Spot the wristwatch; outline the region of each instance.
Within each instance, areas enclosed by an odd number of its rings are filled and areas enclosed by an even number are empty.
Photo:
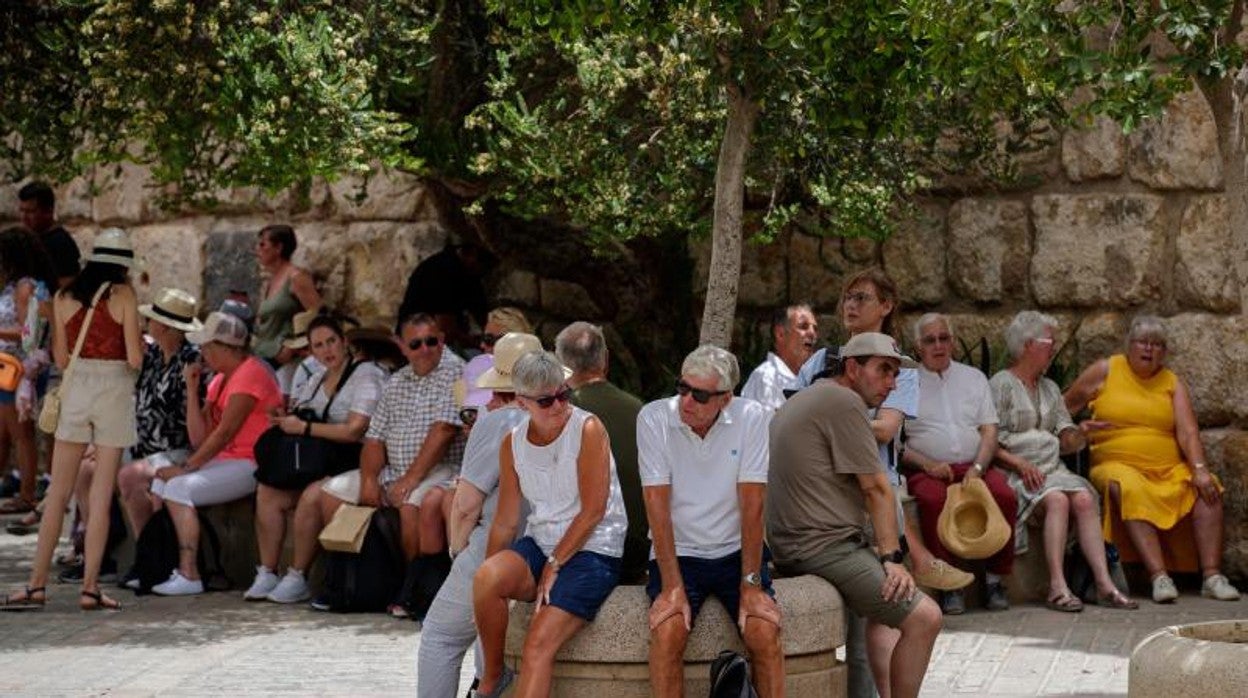
[[[901,549],[896,549],[891,553],[879,556],[879,560],[881,564],[887,563],[902,564],[904,560],[904,554]]]
[[[548,556],[547,560],[547,564],[551,567],[553,571],[557,573],[560,569],[560,564],[558,559],[553,553]]]
[[[757,572],[751,572],[742,576],[742,582],[747,585],[753,587],[761,587],[761,575]]]

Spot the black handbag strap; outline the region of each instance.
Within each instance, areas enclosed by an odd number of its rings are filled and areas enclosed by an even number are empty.
[[[356,361],[351,361],[344,371],[338,382],[333,395],[329,397],[327,402],[321,413],[321,421],[326,423],[329,410],[335,400],[355,370],[362,362]],[[322,386],[327,376],[328,370],[321,380]],[[321,386],[319,384],[316,392],[319,392]]]

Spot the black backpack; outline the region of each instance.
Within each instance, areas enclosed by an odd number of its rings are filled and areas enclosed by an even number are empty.
[[[139,581],[139,587],[135,593],[140,595],[151,593],[151,588],[169,579],[171,572],[179,566],[179,548],[175,528],[167,509],[163,508],[154,514],[141,531],[136,541],[133,573]],[[197,557],[197,565],[206,590],[225,590],[230,588],[230,583],[221,561],[221,545],[214,527],[204,514],[197,510],[201,531]]]
[[[731,650],[723,650],[711,664],[710,673],[710,698],[758,698],[758,694],[754,689],[751,682],[751,673],[748,661],[740,654]]]
[[[450,574],[452,559],[445,553],[418,557],[408,565],[403,585],[399,593],[398,600],[407,611],[410,618],[417,621],[423,621],[442,585]]]
[[[329,609],[336,612],[383,612],[395,598],[404,580],[406,565],[401,546],[399,515],[397,508],[381,507],[373,514],[359,553],[327,552],[325,559],[325,572],[322,597]]]

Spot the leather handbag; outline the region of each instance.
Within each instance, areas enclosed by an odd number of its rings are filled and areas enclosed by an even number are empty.
[[[48,391],[44,398],[37,422],[38,428],[45,433],[55,434],[60,417],[62,397],[61,393],[68,388],[76,361],[80,353],[94,315],[97,304],[111,284],[105,281],[99,288],[93,298],[82,326],[80,330],[73,350],[59,386]]]
[[[337,510],[332,518],[319,535],[319,542],[325,550],[338,552],[359,553],[361,549],[372,518],[377,509],[373,507],[352,505],[343,503]]]
[[[259,483],[281,490],[299,490],[324,477],[341,473],[357,466],[361,445],[357,443],[343,443],[324,438],[300,434],[287,434],[276,424],[264,432],[252,447],[257,465],[254,476]],[[331,406],[358,363],[350,363],[339,381],[339,387],[319,415],[307,408],[296,410],[296,414],[309,423],[325,423]],[[324,380],[323,376],[313,393],[319,392]]]
[[[15,356],[11,354],[0,352],[0,390],[11,392],[16,392],[19,385],[20,381],[24,374],[24,366],[21,360]]]

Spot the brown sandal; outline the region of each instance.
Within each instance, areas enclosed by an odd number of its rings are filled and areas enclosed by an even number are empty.
[[[118,611],[122,609],[122,604],[116,600],[99,592],[93,592],[84,590],[80,592],[80,609],[84,611],[106,610],[113,611]]]
[[[1134,610],[1139,608],[1139,603],[1122,594],[1120,591],[1116,590],[1108,595],[1098,595],[1097,600],[1097,605],[1104,607],[1127,610]]]
[[[0,515],[9,515],[24,514],[35,511],[36,507],[36,502],[19,497],[13,497],[0,504]]]
[[[1074,613],[1083,611],[1083,602],[1069,591],[1066,591],[1061,594],[1050,597],[1046,600],[1046,606],[1050,609],[1056,611]]]
[[[0,611],[13,611],[42,610],[46,604],[46,588],[41,586],[36,588],[26,587],[24,591],[6,595],[0,605]],[[37,593],[40,598],[34,598]]]

